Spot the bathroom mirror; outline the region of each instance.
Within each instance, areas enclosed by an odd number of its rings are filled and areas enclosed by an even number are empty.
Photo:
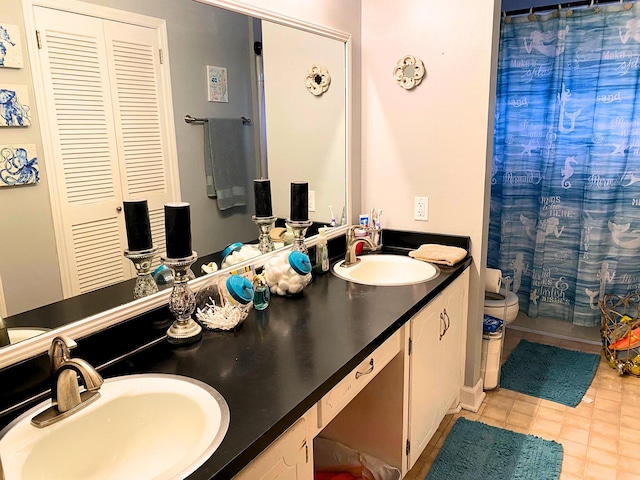
[[[347,200],[346,174],[348,161],[346,132],[347,92],[346,88],[348,35],[252,9],[252,15],[263,17],[260,27],[239,8],[232,13],[227,2],[198,2],[191,0],[86,0],[89,3],[166,20],[171,70],[172,104],[178,157],[194,160],[193,167],[180,165],[179,174],[181,197],[192,204],[193,219],[194,249],[201,255],[221,250],[232,241],[249,241],[257,238],[258,228],[251,222],[253,199],[251,191],[246,207],[230,213],[222,212],[211,206],[211,199],[195,199],[198,189],[205,198],[205,182],[197,170],[202,168],[203,126],[186,124],[183,117],[188,114],[198,117],[231,117],[238,114],[234,97],[235,70],[228,69],[230,90],[228,104],[207,102],[205,69],[207,65],[225,66],[237,62],[253,63],[243,70],[256,72],[255,56],[242,60],[226,58],[224,52],[237,52],[231,42],[237,42],[239,38],[216,39],[219,50],[189,67],[185,62],[200,47],[189,42],[211,41],[211,35],[222,34],[229,15],[233,16],[235,24],[245,24],[252,35],[263,35],[266,23],[278,41],[287,42],[287,33],[311,42],[305,47],[313,60],[305,59],[302,74],[295,76],[296,64],[290,48],[271,47],[264,41],[264,98],[251,98],[246,103],[252,110],[242,116],[250,116],[257,141],[266,142],[267,160],[262,167],[260,156],[256,155],[256,178],[261,169],[267,171],[272,183],[274,215],[288,217],[289,181],[306,179],[315,196],[315,212],[309,212],[312,220],[330,222],[330,204],[338,219]],[[33,288],[33,278],[50,275],[53,289],[59,288],[56,284],[59,273],[49,266],[58,262],[50,241],[47,250],[52,256],[45,259],[37,255],[13,257],[9,251],[0,254],[0,285],[5,287],[4,297],[10,318],[17,313],[12,304],[15,293],[36,299],[45,294],[42,288]],[[28,215],[16,216],[12,222],[2,221],[0,238],[19,244],[24,243],[30,246],[30,251],[40,253],[39,238],[53,238],[50,205],[40,205]],[[108,322],[143,311],[164,300],[153,298],[114,305],[103,299],[101,312],[91,312],[90,316],[68,311],[55,327],[64,329],[66,325],[78,323],[84,335]],[[308,94],[304,85],[304,70],[321,55],[322,49],[331,44],[339,53],[341,65],[328,65],[332,73],[331,107],[326,94],[322,96],[322,102]],[[0,195],[12,204],[27,204],[34,191],[40,194],[47,188],[45,180],[35,186],[0,189]],[[294,110],[300,107],[285,86],[285,79],[316,103],[310,105],[314,115]],[[0,130],[0,144],[29,139],[25,131],[10,132]],[[204,250],[198,246],[199,238],[215,239],[211,246]],[[21,12],[23,1],[9,0],[9,9]],[[26,13],[22,31],[29,31],[32,22]],[[26,342],[32,352],[39,348],[34,338]],[[335,79],[341,72],[346,79],[340,87]],[[36,99],[31,98],[32,112],[36,115],[38,106]],[[263,123],[258,105],[261,100],[265,105]],[[327,169],[329,157],[341,160]],[[283,76],[272,81],[269,71]],[[25,64],[29,63],[26,43],[24,47]],[[191,187],[193,176],[202,187]],[[308,126],[301,119],[315,118]],[[46,159],[40,170],[46,176]],[[8,225],[23,225],[18,230]],[[305,55],[302,47],[296,55]],[[280,89],[269,89],[274,83]],[[19,348],[19,344],[6,350]],[[323,115],[330,115],[325,122]]]

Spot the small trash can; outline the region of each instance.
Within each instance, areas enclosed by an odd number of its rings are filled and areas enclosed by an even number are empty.
[[[481,375],[483,379],[484,390],[490,390],[498,386],[502,347],[503,333],[503,320],[484,314],[483,327],[482,353],[481,356]]]

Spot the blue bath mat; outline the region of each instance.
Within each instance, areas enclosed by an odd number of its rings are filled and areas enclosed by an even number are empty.
[[[535,436],[522,434],[477,422],[459,418],[448,435],[429,472],[424,480],[557,480],[560,474],[563,454],[562,445],[554,441],[548,441]]]
[[[586,392],[594,377],[600,359],[599,355],[570,350],[553,346],[540,344],[521,340],[502,366],[500,382],[501,387],[532,396],[549,400],[572,407],[577,406]]]

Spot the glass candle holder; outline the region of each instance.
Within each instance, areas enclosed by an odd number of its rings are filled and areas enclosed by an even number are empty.
[[[308,255],[308,249],[305,243],[305,235],[307,230],[312,224],[312,220],[300,221],[295,221],[287,218],[286,223],[287,227],[291,228],[294,234],[293,250],[295,250]]]
[[[137,251],[125,250],[123,255],[134,264],[137,274],[133,295],[134,299],[142,298],[158,291],[158,287],[153,277],[151,268],[153,259],[157,252],[157,248],[153,247],[150,249]]]
[[[258,248],[262,254],[267,253],[273,251],[275,248],[270,233],[275,223],[276,218],[275,216],[263,217],[258,217],[254,215],[251,220],[258,226],[260,233],[258,239]]]
[[[191,316],[195,310],[196,301],[194,292],[190,289],[188,284],[190,267],[198,258],[196,252],[192,252],[191,256],[177,259],[167,258],[162,258],[163,263],[169,267],[172,271],[174,280],[172,291],[169,299],[169,309],[175,315],[175,320],[167,331],[167,339],[169,343],[180,345],[188,344],[196,342],[201,339],[202,332],[202,328]]]

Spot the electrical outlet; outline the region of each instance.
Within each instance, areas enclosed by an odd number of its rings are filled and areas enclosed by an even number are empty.
[[[428,221],[428,197],[414,197],[414,220],[423,221]]]
[[[313,212],[317,211],[316,210],[315,193],[315,191],[311,190],[310,190],[308,192],[308,211]]]

